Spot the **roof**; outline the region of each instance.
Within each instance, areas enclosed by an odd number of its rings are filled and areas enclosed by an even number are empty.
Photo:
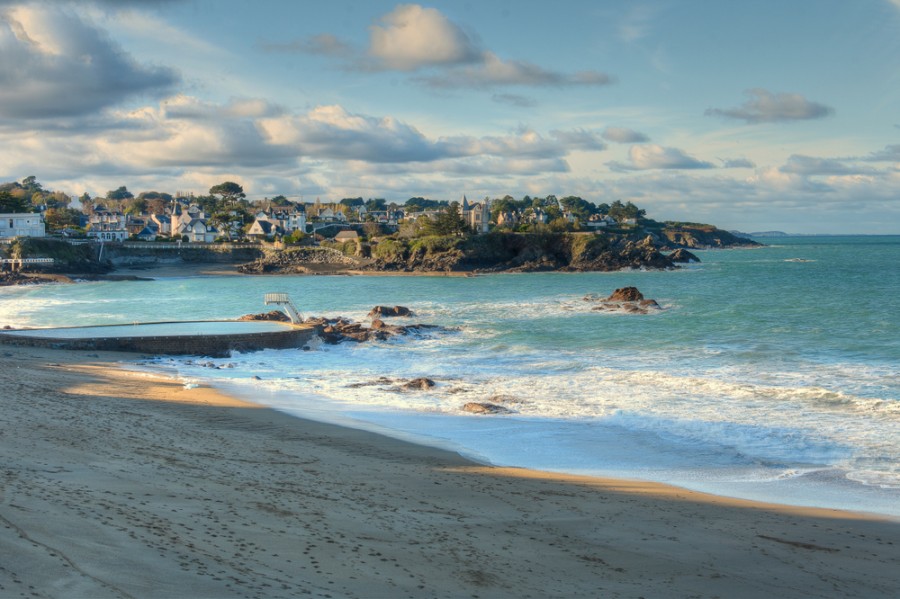
[[[335,236],[335,240],[341,241],[344,240],[356,240],[360,238],[356,230],[347,230],[345,231],[341,231]]]

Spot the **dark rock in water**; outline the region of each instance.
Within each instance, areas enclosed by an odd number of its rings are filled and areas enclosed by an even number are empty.
[[[392,307],[386,306],[375,306],[368,315],[370,318],[375,317],[397,317],[412,316],[413,312],[409,308],[402,306],[396,306]]]
[[[644,298],[643,294],[635,287],[623,287],[616,290],[605,300],[609,302],[633,302],[643,300]]]
[[[386,327],[387,325],[380,319],[377,318],[372,321],[370,328],[375,329],[382,329]]]
[[[595,311],[614,312],[622,312],[628,314],[647,314],[652,310],[661,310],[660,305],[654,299],[645,299],[642,293],[635,287],[626,287],[617,289],[608,297],[604,299],[598,299],[596,295],[589,295],[584,298],[585,301],[596,301],[599,303],[591,309]]]
[[[674,251],[673,253],[668,256],[671,261],[677,263],[699,263],[700,261],[697,256],[685,249],[679,248]]]
[[[272,310],[274,311],[256,314],[249,314],[241,316],[238,320],[243,321],[270,321],[287,322],[291,320],[285,313],[279,310]]]
[[[435,386],[436,384],[434,381],[428,378],[421,377],[419,378],[413,379],[403,384],[400,388],[406,390],[426,390]]]
[[[483,402],[468,402],[461,407],[463,411],[476,414],[502,414],[511,413],[511,410],[503,406],[495,404]]]

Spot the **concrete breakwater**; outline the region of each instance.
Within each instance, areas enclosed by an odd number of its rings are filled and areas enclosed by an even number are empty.
[[[267,322],[216,321],[194,321],[190,322],[142,323],[131,325],[115,325],[0,331],[0,344],[73,350],[112,351],[136,352],[148,354],[181,355],[200,355],[216,357],[226,357],[233,351],[252,351],[264,349],[282,349],[303,347],[321,332],[318,326]]]

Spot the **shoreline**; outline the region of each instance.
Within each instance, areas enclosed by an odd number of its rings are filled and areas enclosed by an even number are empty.
[[[135,356],[2,347],[3,419],[12,423],[0,438],[6,480],[0,499],[0,550],[9,557],[0,571],[0,594],[36,593],[51,596],[230,597],[255,596],[430,597],[662,596],[793,597],[826,596],[891,597],[900,583],[900,524],[874,515],[735,500],[652,483],[565,475],[480,465],[450,452],[348,428],[306,420],[231,397],[208,386],[189,387],[174,379],[127,370],[116,362]]]

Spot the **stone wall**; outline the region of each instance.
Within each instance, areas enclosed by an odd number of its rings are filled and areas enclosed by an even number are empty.
[[[104,337],[76,339],[24,336],[13,333],[0,333],[0,344],[73,350],[110,351],[137,352],[147,354],[182,355],[199,355],[217,357],[227,357],[232,350],[243,351],[252,351],[264,349],[282,349],[302,347],[321,331],[319,327],[302,326],[283,331],[224,335],[160,336],[132,337]]]

